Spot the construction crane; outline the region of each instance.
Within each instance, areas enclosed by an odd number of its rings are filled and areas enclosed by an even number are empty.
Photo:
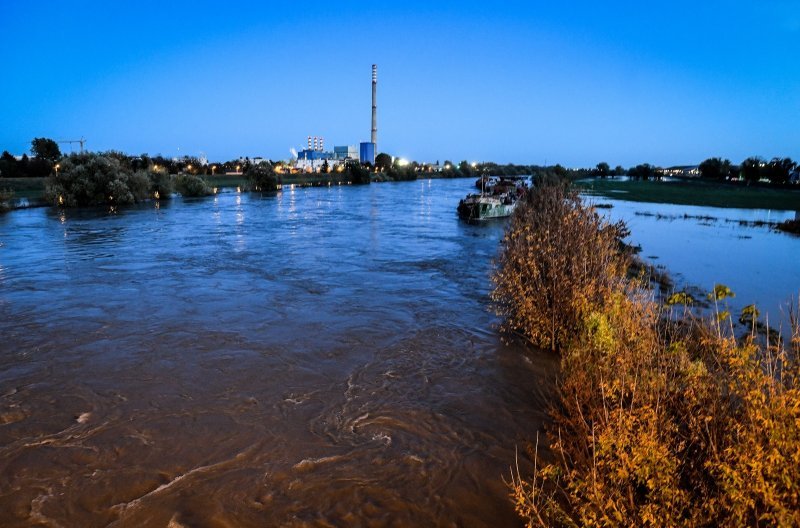
[[[57,143],[62,144],[66,143],[71,145],[72,144],[78,143],[80,146],[80,153],[84,153],[84,147],[86,140],[82,137],[78,140],[61,140],[57,141]]]

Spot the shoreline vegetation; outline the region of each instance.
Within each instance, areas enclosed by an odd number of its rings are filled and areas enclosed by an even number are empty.
[[[696,167],[673,167],[664,169],[645,163],[626,169],[603,162],[592,168],[567,169],[559,164],[548,166],[466,162],[422,163],[404,160],[382,152],[376,156],[374,165],[351,160],[337,166],[324,164],[319,172],[298,172],[289,162],[244,158],[216,163],[194,157],[168,158],[144,154],[135,156],[115,151],[62,154],[57,142],[47,138],[34,138],[31,143],[31,158],[24,154],[18,159],[5,150],[0,157],[0,212],[18,208],[52,205],[56,206],[117,205],[170,198],[173,192],[186,196],[213,195],[220,187],[259,192],[272,192],[285,185],[318,186],[416,180],[422,178],[481,178],[509,176],[555,177],[574,181],[589,195],[636,201],[737,208],[797,210],[800,203],[800,167],[790,158],[773,158],[769,161],[756,157],[747,158],[739,166],[720,158],[709,158]],[[800,220],[771,227],[794,233],[800,232]],[[100,171],[80,169],[78,165],[90,165]],[[70,178],[81,180],[74,190]],[[268,181],[260,181],[268,173],[272,173]],[[620,181],[616,176],[626,176],[629,181]],[[75,194],[75,200],[69,199],[70,190]]]
[[[492,297],[506,332],[524,337],[532,346],[557,351],[562,361],[546,438],[528,439],[532,470],[512,469],[509,485],[514,506],[528,526],[661,526],[800,525],[800,330],[796,313],[791,314],[791,328],[780,335],[759,322],[756,307],[746,307],[737,317],[750,331],[737,338],[724,299],[733,293],[720,284],[708,296],[714,313],[709,318],[674,294],[662,305],[647,275],[631,272],[632,256],[620,242],[628,233],[624,223],[611,224],[581,199],[576,189],[563,183],[544,183],[534,188],[518,207],[508,229],[495,277]]]

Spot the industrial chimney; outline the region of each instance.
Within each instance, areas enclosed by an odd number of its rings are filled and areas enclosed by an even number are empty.
[[[373,63],[372,68],[372,116],[371,139],[371,143],[373,143],[376,154],[377,152],[377,102],[376,98],[377,90],[377,65]]]
[[[312,147],[312,137],[310,136],[308,136],[307,141],[307,149],[310,151]]]

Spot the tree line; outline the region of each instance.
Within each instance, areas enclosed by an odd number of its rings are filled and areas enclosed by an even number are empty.
[[[698,168],[699,176],[703,178],[722,181],[739,180],[749,183],[764,181],[774,184],[786,184],[791,182],[792,174],[799,169],[798,163],[787,157],[775,157],[768,161],[760,157],[754,156],[746,159],[738,165],[733,164],[730,160],[717,157],[708,158],[699,164]],[[652,179],[659,179],[666,175],[666,170],[647,163],[640,164],[628,169],[618,166],[612,170],[607,162],[600,162],[591,172],[591,176],[604,177],[625,175],[635,179],[647,180]]]

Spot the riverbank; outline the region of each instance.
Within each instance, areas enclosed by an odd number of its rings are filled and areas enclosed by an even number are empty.
[[[680,205],[692,205],[728,208],[785,210],[797,211],[800,207],[800,188],[763,186],[748,186],[742,183],[719,182],[699,179],[673,179],[665,181],[635,180],[612,178],[579,179],[574,183],[586,195],[639,202],[660,203],[670,203]]]
[[[51,205],[44,200],[45,187],[47,178],[0,178],[0,191],[6,190],[11,192],[8,209],[19,209],[33,207],[45,207]],[[300,187],[319,187],[331,185],[344,185],[353,183],[341,174],[336,172],[328,173],[310,173],[276,174],[280,185],[294,185]],[[201,176],[210,188],[223,189],[245,189],[248,183],[246,177],[242,174],[216,174]],[[396,179],[382,172],[370,173],[371,183],[377,183],[401,181],[408,181],[408,178]],[[415,173],[416,179],[456,179],[446,173],[430,172]],[[464,176],[460,178],[473,178],[473,176]]]
[[[561,375],[546,442],[530,440],[537,463],[533,472],[515,474],[512,484],[516,509],[530,526],[659,526],[798,525],[800,521],[800,377],[800,327],[795,320],[782,339],[775,331],[763,336],[764,324],[754,306],[739,317],[751,330],[742,340],[732,334],[733,316],[722,307],[732,294],[727,287],[715,286],[708,296],[721,307],[710,318],[694,312],[690,306],[668,308],[657,302],[646,281],[626,275],[628,256],[620,252],[617,238],[626,234],[625,225],[608,223],[564,185],[538,187],[517,210],[505,239],[493,295],[508,329],[526,336],[535,346],[555,348],[561,353]],[[666,304],[678,304],[687,298],[674,295]]]

